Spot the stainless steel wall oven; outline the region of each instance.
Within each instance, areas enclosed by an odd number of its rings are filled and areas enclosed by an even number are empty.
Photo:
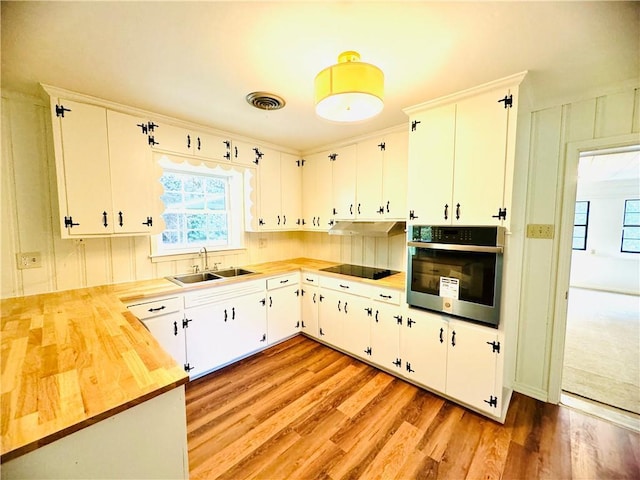
[[[505,228],[498,226],[468,226],[460,227],[411,225],[408,231],[408,258],[406,291],[408,305],[446,313],[495,327],[499,326]]]

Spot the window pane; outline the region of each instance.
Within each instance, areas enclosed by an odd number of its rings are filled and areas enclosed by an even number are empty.
[[[584,250],[586,249],[585,240],[584,238],[578,238],[574,237],[573,240],[572,249],[577,250]]]
[[[587,214],[585,213],[576,213],[575,215],[574,224],[577,225],[586,225],[587,223]]]
[[[625,212],[624,219],[624,224],[625,226],[630,225],[640,225],[640,213],[636,212]]]
[[[175,173],[167,172],[161,178],[161,183],[164,187],[165,192],[180,192],[182,189],[182,180],[180,175]]]
[[[577,203],[576,201],[576,206],[575,210],[576,214],[580,213],[585,214],[587,213],[588,209],[589,202],[585,201],[578,201]]]
[[[203,192],[204,188],[204,180],[202,177],[194,175],[185,175],[184,188],[184,192]]]

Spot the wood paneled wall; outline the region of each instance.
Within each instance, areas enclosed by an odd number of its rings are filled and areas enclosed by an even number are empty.
[[[525,224],[551,224],[555,226],[555,237],[551,240],[525,239],[524,245],[517,355],[516,390],[542,400],[547,400],[549,391],[550,363],[557,289],[564,287],[557,284],[559,260],[558,252],[562,214],[561,210],[565,177],[577,172],[567,172],[565,168],[567,145],[572,142],[599,139],[640,132],[640,88],[624,88],[617,92],[585,100],[535,111],[531,115],[530,145],[528,161]]]

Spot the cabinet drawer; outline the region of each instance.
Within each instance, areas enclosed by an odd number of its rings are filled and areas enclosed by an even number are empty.
[[[320,287],[360,296],[368,297],[372,294],[371,287],[365,284],[347,280],[340,278],[320,276]]]
[[[286,286],[294,285],[299,283],[300,279],[299,272],[289,274],[285,275],[267,279],[267,289],[272,290]]]
[[[319,278],[318,274],[304,271],[301,273],[302,279],[302,283],[309,284],[318,285],[319,283]]]
[[[137,304],[129,305],[128,308],[136,317],[142,320],[179,311],[182,309],[182,297],[170,297]]]
[[[379,287],[371,287],[371,293],[372,299],[383,302],[395,305],[399,305],[402,292],[399,290],[387,288]]]

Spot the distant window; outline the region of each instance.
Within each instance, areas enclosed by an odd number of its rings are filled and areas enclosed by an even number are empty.
[[[576,204],[574,220],[573,241],[572,246],[573,250],[586,250],[588,228],[590,201],[577,201]]]
[[[634,253],[640,253],[640,199],[627,199],[625,203],[623,222],[621,252]]]

